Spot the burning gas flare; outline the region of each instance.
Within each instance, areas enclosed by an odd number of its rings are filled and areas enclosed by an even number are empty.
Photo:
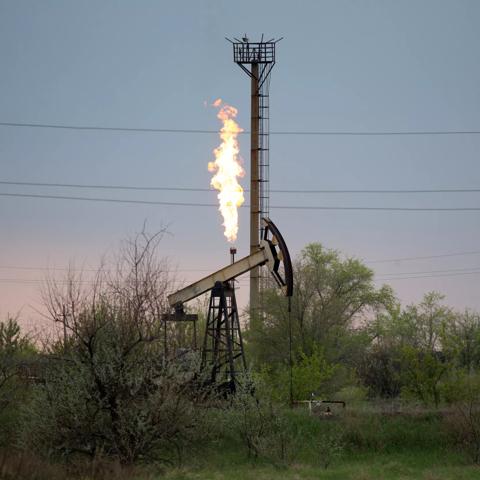
[[[238,230],[238,213],[237,208],[241,206],[244,202],[243,190],[237,180],[238,177],[242,177],[245,173],[239,161],[239,147],[237,139],[238,134],[244,130],[233,120],[237,114],[237,109],[222,102],[222,99],[217,99],[212,105],[218,109],[217,117],[222,121],[223,125],[220,131],[221,145],[214,150],[215,161],[208,163],[208,170],[215,173],[211,180],[211,186],[218,190],[219,208],[224,220],[223,226],[225,227],[224,234],[230,242],[236,241]]]

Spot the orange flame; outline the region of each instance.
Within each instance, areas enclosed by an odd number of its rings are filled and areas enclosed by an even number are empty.
[[[238,213],[237,208],[244,203],[243,189],[237,181],[237,177],[242,177],[245,173],[239,161],[239,147],[237,139],[238,134],[244,130],[233,120],[239,112],[235,108],[223,103],[221,99],[217,99],[212,105],[219,109],[217,117],[222,121],[223,125],[220,131],[221,145],[214,150],[215,162],[208,162],[208,170],[215,173],[211,180],[211,186],[219,190],[218,197],[220,205],[219,209],[223,217],[225,230],[224,234],[230,242],[236,241],[238,230]]]

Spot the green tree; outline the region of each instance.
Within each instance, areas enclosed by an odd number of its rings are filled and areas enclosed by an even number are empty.
[[[467,310],[462,313],[458,313],[453,316],[452,321],[445,323],[442,329],[441,336],[441,340],[445,354],[454,359],[456,366],[471,373],[479,369],[480,365],[480,315],[476,312]]]
[[[446,416],[445,421],[449,431],[460,448],[466,452],[476,464],[480,464],[480,376],[478,372],[472,373],[467,373],[464,371],[458,371],[451,375],[445,386],[445,395],[447,400],[452,406],[450,415]]]
[[[438,407],[441,397],[441,382],[450,367],[443,357],[440,352],[421,350],[416,349],[410,346],[404,346],[401,353],[403,388],[402,393],[408,398],[414,397],[427,405],[433,404]]]
[[[246,335],[250,356],[257,365],[268,364],[272,371],[284,368],[289,362],[289,345],[290,327],[292,334],[292,345],[295,361],[301,360],[303,354],[310,359],[320,350],[328,364],[342,364],[343,368],[337,368],[335,377],[337,381],[344,379],[351,380],[351,372],[356,366],[370,340],[368,333],[362,328],[370,317],[374,316],[395,301],[391,287],[376,288],[373,281],[373,272],[358,260],[350,258],[344,258],[336,251],[326,249],[316,242],[306,246],[294,264],[294,275],[295,285],[290,316],[287,307],[287,301],[274,287],[265,293],[263,322],[255,322]]]
[[[412,304],[402,310],[399,304],[378,316],[369,327],[373,341],[365,356],[362,368],[362,378],[374,394],[384,396],[396,396],[401,391],[408,396],[416,398],[425,403],[438,405],[440,401],[441,383],[451,366],[450,357],[446,355],[444,347],[445,333],[453,324],[455,316],[450,308],[442,304],[444,297],[435,291],[426,294],[418,305]]]
[[[299,352],[294,358],[291,370],[288,364],[276,367],[275,369],[264,366],[260,373],[256,375],[257,381],[260,380],[260,384],[266,384],[273,395],[270,395],[275,399],[287,403],[290,398],[290,374],[292,381],[292,392],[294,400],[307,400],[311,398],[312,394],[316,396],[323,396],[329,393],[331,380],[339,370],[339,366],[329,363],[326,359],[320,346],[315,346],[312,353]]]
[[[341,339],[344,334],[358,328],[373,313],[380,311],[393,302],[394,297],[391,288],[386,285],[377,290],[373,281],[373,272],[358,260],[350,258],[342,259],[337,251],[324,249],[319,243],[308,244],[301,253],[294,266],[294,274],[295,284],[291,318],[296,350],[310,354],[316,344],[322,345],[328,358],[342,357]],[[287,338],[289,318],[286,306],[286,301],[276,289],[266,292],[264,311],[265,320],[258,330],[249,332],[250,338],[256,345],[255,352],[260,359],[267,361],[284,357],[289,352],[285,348],[285,341],[270,341]]]
[[[419,305],[411,305],[406,307],[404,314],[405,320],[411,327],[411,331],[413,331],[413,335],[410,339],[410,345],[420,350],[428,352],[440,351],[442,348],[442,333],[445,328],[454,321],[454,314],[451,308],[441,304],[445,297],[441,294],[437,292],[428,292],[424,297]]]
[[[33,357],[35,350],[33,345],[29,336],[22,333],[21,328],[16,318],[9,317],[4,321],[0,322],[0,422],[2,425],[0,441],[9,443],[15,427],[14,423],[17,419],[17,412],[20,405],[25,399],[27,393],[28,387],[27,383],[21,379],[21,373],[24,372],[28,373],[29,360]]]
[[[174,457],[172,452],[181,454],[183,445],[193,440],[203,413],[194,410],[196,398],[189,383],[195,372],[196,358],[194,354],[183,356],[175,361],[165,357],[164,330],[160,317],[165,312],[166,298],[171,286],[165,262],[156,258],[157,236],[149,236],[143,232],[130,242],[121,257],[115,275],[110,274],[114,269],[100,271],[91,291],[82,291],[82,284],[72,277],[64,284],[52,282],[47,285],[47,303],[55,322],[66,304],[69,312],[61,318],[68,335],[66,342],[54,342],[45,353],[47,362],[41,382],[37,385],[34,396],[25,411],[21,440],[24,447],[46,455],[53,454],[57,457],[85,456],[93,458],[100,454],[117,458],[124,464],[147,458],[165,459],[171,462]],[[179,337],[174,330],[172,336]]]

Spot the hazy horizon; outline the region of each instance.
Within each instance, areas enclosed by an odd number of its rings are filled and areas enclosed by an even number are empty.
[[[0,123],[219,131],[214,109],[204,106],[219,97],[239,109],[238,123],[248,131],[250,114],[249,79],[233,62],[231,46],[223,37],[285,37],[278,45],[270,92],[271,118],[271,217],[283,233],[293,257],[310,241],[366,261],[376,272],[376,284],[390,283],[403,304],[420,301],[425,292],[435,290],[445,294],[448,306],[479,310],[480,249],[478,245],[480,225],[479,210],[429,211],[283,209],[278,207],[480,208],[479,191],[449,193],[438,190],[459,189],[480,190],[480,135],[462,132],[480,132],[479,2],[472,1],[306,1],[296,6],[288,2],[244,2],[241,6],[215,1],[72,2],[0,1],[0,53],[4,63],[0,80]],[[73,260],[91,270],[127,236],[140,230],[145,220],[151,232],[167,225],[169,233],[162,242],[162,251],[188,283],[229,263],[229,244],[224,238],[221,218],[215,207],[132,204],[56,199],[0,196],[0,316],[20,311],[24,325],[40,324],[38,283],[48,268],[65,268]],[[208,189],[211,175],[206,168],[220,139],[216,133],[118,131],[20,127],[0,125],[0,182],[20,182]],[[216,203],[216,192],[145,191],[0,184],[0,193],[87,197],[196,204]],[[283,193],[278,190],[437,190],[431,193]],[[248,253],[248,210],[240,209],[239,257]],[[249,138],[245,135],[239,138],[246,175],[241,184],[248,190]],[[243,307],[246,302],[248,277],[242,277],[239,296]],[[352,133],[391,132],[395,135],[348,135]],[[313,132],[323,135],[295,135],[278,132]],[[437,132],[432,134],[397,135],[403,132]]]

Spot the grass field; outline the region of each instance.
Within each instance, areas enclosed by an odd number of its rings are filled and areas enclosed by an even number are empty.
[[[192,444],[178,457],[170,456],[171,464],[148,464],[125,467],[107,461],[102,468],[92,475],[90,466],[83,470],[83,474],[72,474],[65,465],[49,463],[24,451],[12,456],[4,452],[0,457],[0,479],[57,480],[73,479],[78,480],[162,480],[258,480],[281,479],[291,480],[314,479],[337,480],[480,480],[480,466],[474,464],[467,451],[454,442],[445,427],[445,413],[410,411],[392,415],[381,411],[368,411],[361,409],[326,419],[310,416],[304,412],[284,412],[288,427],[296,434],[289,437],[288,454],[285,458],[274,454],[276,438],[272,437],[272,449],[268,449],[256,459],[249,457],[245,443],[231,423],[208,441]]]
[[[444,431],[442,415],[430,414],[389,416],[376,413],[358,413],[326,422],[304,415],[293,415],[292,420],[310,440],[311,448],[306,442],[300,441],[300,449],[289,466],[281,466],[264,461],[253,462],[247,458],[243,447],[232,438],[228,444],[220,443],[216,449],[210,448],[201,454],[193,455],[187,460],[187,466],[167,471],[166,476],[169,480],[245,479],[250,480],[288,479],[295,480],[307,479],[350,480],[402,480],[411,479],[434,480],[480,480],[480,467],[473,464],[466,454],[456,448]],[[318,446],[323,440],[326,431],[342,431],[343,445],[342,449],[325,469]]]
[[[399,454],[346,454],[333,465],[326,469],[309,465],[295,463],[289,467],[281,468],[266,464],[253,465],[249,463],[220,464],[193,469],[187,468],[171,470],[165,477],[157,477],[172,480],[259,480],[282,479],[290,480],[313,479],[338,480],[403,480],[410,479],[433,480],[480,480],[480,467],[471,465],[460,455],[418,451]]]

